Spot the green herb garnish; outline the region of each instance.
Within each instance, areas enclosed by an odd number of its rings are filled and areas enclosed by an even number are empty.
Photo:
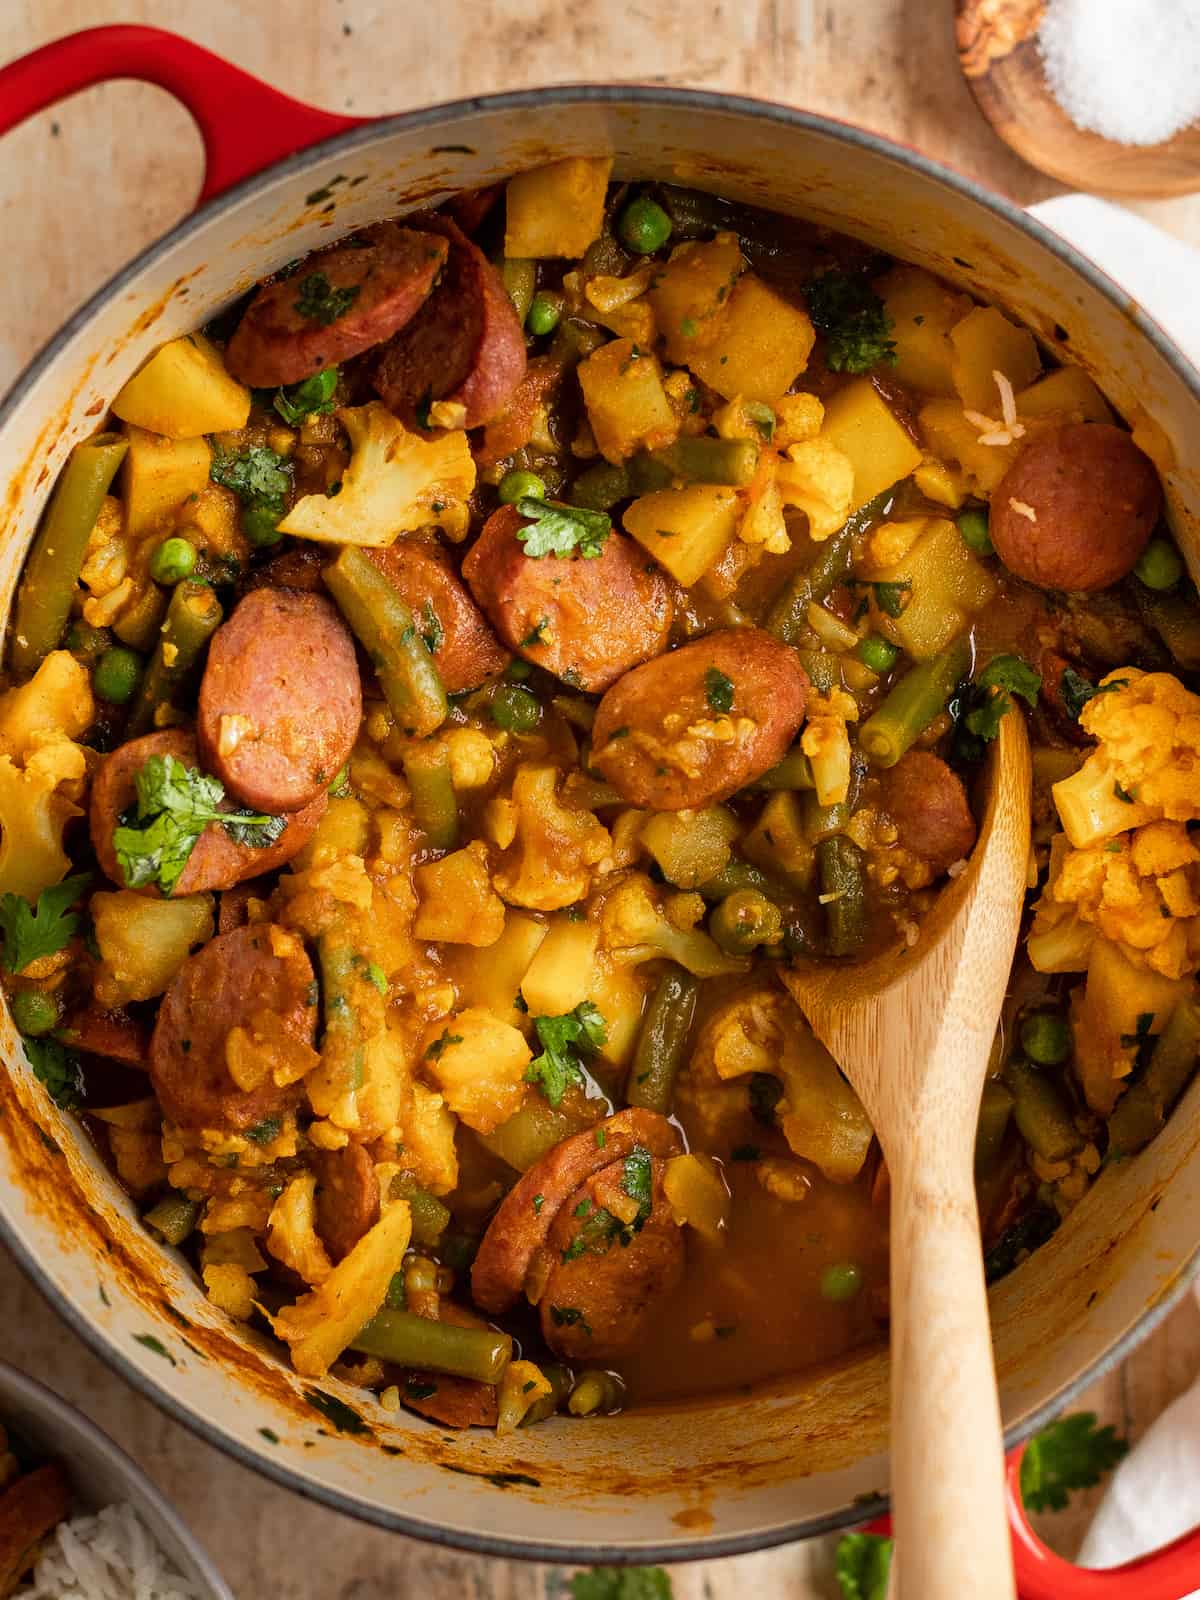
[[[287,424],[298,427],[308,416],[331,413],[334,408],[334,395],[340,373],[335,365],[316,373],[299,383],[277,389],[273,401],[274,408]]]
[[[826,364],[835,372],[861,373],[884,361],[895,364],[896,356],[894,341],[889,337],[893,325],[882,302],[864,278],[833,268],[824,272],[810,282],[806,291],[809,314],[815,328],[826,337]]]
[[[599,558],[612,528],[611,518],[605,512],[576,507],[559,502],[524,497],[517,501],[517,512],[530,521],[528,525],[517,530],[517,538],[523,543],[526,556],[537,559],[547,556]]]
[[[1022,1459],[1020,1476],[1022,1497],[1026,1507],[1036,1512],[1061,1510],[1067,1507],[1070,1491],[1092,1487],[1125,1456],[1129,1447],[1112,1426],[1096,1428],[1097,1416],[1090,1411],[1066,1416],[1036,1435],[1030,1442]]]
[[[77,1109],[82,1102],[83,1074],[77,1057],[59,1041],[47,1038],[23,1037],[23,1044],[35,1077],[43,1084],[56,1106],[64,1110]]]
[[[724,714],[731,711],[734,697],[734,685],[732,680],[714,666],[710,666],[705,672],[704,683],[706,700],[709,707],[715,712]]]
[[[606,1043],[606,1025],[604,1017],[592,1002],[584,1001],[567,1014],[554,1017],[536,1017],[534,1024],[543,1051],[530,1062],[525,1073],[525,1081],[539,1085],[552,1108],[558,1107],[568,1086],[584,1079],[579,1055],[592,1053]]]
[[[91,873],[81,873],[70,877],[40,893],[33,908],[23,896],[8,892],[0,896],[0,933],[3,937],[3,965],[10,973],[19,973],[35,961],[63,949],[78,929],[82,917],[69,909],[79,898],[91,880]]]
[[[306,319],[328,326],[345,314],[358,297],[361,285],[353,285],[342,288],[334,288],[324,273],[316,272],[308,274],[299,281],[297,298],[294,302],[295,309]]]
[[[268,446],[252,446],[243,453],[237,454],[225,451],[218,446],[214,448],[210,471],[212,481],[234,492],[244,506],[271,516],[277,521],[285,514],[287,495],[292,484],[292,464]]]

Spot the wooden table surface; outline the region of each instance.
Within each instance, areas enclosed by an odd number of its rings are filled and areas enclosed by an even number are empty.
[[[477,92],[572,80],[645,80],[740,90],[853,120],[914,144],[1027,203],[1059,191],[1000,145],[976,111],[955,67],[948,0],[694,0],[687,8],[640,0],[604,8],[595,0],[442,0],[434,6],[334,0],[285,7],[263,0],[126,0],[108,10],[89,0],[5,0],[0,9],[0,62],[76,28],[110,20],[150,22],[185,33],[301,99],[362,114],[383,113]],[[364,1527],[290,1496],[200,1443],[123,1385],[66,1330],[0,1252],[0,1355],[41,1376],[92,1416],[141,1461],[214,1554],[240,1600],[270,1594],[280,1600],[375,1600],[418,1592],[429,1600],[536,1600],[560,1589],[551,1569],[454,1555]],[[189,210],[201,178],[200,142],[187,114],[161,90],[121,83],[89,91],[8,136],[0,152],[0,229],[10,242],[0,323],[0,392],[71,310],[123,262]],[[1087,1396],[1086,1402],[1134,1439],[1200,1371],[1200,1310],[1190,1296],[1153,1338]],[[675,1570],[678,1600],[721,1600],[745,1593],[806,1599],[830,1594],[829,1549],[822,1543]],[[1139,205],[1149,219],[1200,245],[1200,197]],[[1042,1524],[1058,1549],[1073,1552],[1090,1508],[1086,1502]]]

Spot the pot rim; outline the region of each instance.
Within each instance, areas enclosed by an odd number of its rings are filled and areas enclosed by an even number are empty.
[[[297,173],[334,154],[349,153],[400,132],[437,127],[450,118],[578,104],[642,106],[729,112],[861,148],[917,171],[1034,238],[1127,316],[1200,403],[1200,372],[1156,321],[1092,260],[1009,198],[909,145],[845,121],[767,99],[710,90],[643,84],[599,84],[582,82],[464,97],[372,120],[305,147],[231,186],[186,216],[117,271],[77,309],[31,359],[0,400],[0,434],[23,403],[25,392],[105,304],[137,279],[161,254],[200,232],[219,214],[285,176]],[[363,1500],[348,1492],[315,1481],[244,1444],[173,1397],[167,1387],[147,1375],[73,1305],[2,1210],[0,1236],[26,1274],[67,1325],[109,1367],[176,1422],[245,1467],[314,1502],[358,1520],[435,1545],[489,1557],[587,1565],[634,1566],[739,1556],[857,1526],[887,1512],[891,1499],[884,1493],[828,1513],[754,1533],[708,1536],[636,1547],[527,1540],[469,1530],[451,1530]],[[1114,1368],[1161,1323],[1200,1274],[1200,1239],[1166,1291],[1143,1311],[1131,1328],[1047,1402],[1004,1433],[1009,1450],[1042,1427],[1091,1384]]]

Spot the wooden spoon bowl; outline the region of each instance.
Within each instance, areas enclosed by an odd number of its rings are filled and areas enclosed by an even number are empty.
[[[1200,125],[1192,125],[1161,144],[1142,147],[1121,144],[1075,126],[1053,96],[1046,81],[1035,38],[1046,0],[956,0],[956,36],[960,65],[977,103],[999,137],[1035,168],[1077,189],[1128,197],[1170,197],[1200,190]]]
[[[858,1093],[871,1119],[888,1165],[891,1182],[892,1491],[899,1550],[899,1585],[907,1600],[1010,1600],[1014,1593],[1004,1498],[1003,1440],[992,1353],[973,1166],[978,1107],[1017,940],[1028,874],[1031,815],[1030,753],[1023,717],[1014,710],[1003,716],[986,772],[988,795],[979,837],[967,868],[948,884],[923,923],[917,945],[848,967],[800,966],[784,975],[787,987]]]

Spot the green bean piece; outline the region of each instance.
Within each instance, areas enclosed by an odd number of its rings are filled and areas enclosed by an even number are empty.
[[[963,635],[940,654],[915,666],[895,683],[877,709],[860,728],[858,743],[875,766],[889,768],[895,765],[925,730],[944,710],[969,668],[971,655],[970,639]]]
[[[570,491],[570,503],[585,509],[610,511],[621,500],[629,498],[633,491],[627,470],[622,466],[606,463],[598,463],[581,474],[572,485]]]
[[[434,662],[416,626],[411,612],[387,577],[357,547],[344,546],[334,562],[323,570],[324,579],[349,625],[364,648],[377,674],[386,702],[406,734],[424,737],[442,724],[448,713],[448,699]]]
[[[430,847],[441,850],[453,850],[457,845],[459,834],[458,802],[452,783],[449,749],[443,743],[410,746],[403,757],[404,774],[411,793],[414,819],[423,832]]]
[[[403,1367],[464,1378],[491,1385],[497,1384],[512,1358],[513,1346],[511,1336],[486,1328],[478,1329],[430,1320],[405,1311],[382,1307],[350,1343],[351,1349]]]
[[[1148,588],[1155,591],[1167,591],[1173,589],[1185,573],[1184,563],[1174,543],[1168,539],[1154,538],[1146,546],[1134,567],[1134,575]]]
[[[500,267],[500,277],[511,300],[519,322],[524,324],[534,298],[536,286],[536,264],[532,259],[504,257]]]
[[[862,851],[845,835],[838,835],[822,840],[815,846],[820,883],[820,899],[825,911],[828,953],[835,957],[849,956],[858,952],[865,940],[867,928],[866,885]]]
[[[754,790],[776,791],[781,790],[810,790],[815,786],[809,759],[798,745],[792,748],[775,767],[771,768],[747,787]]]
[[[709,916],[708,931],[720,948],[733,955],[746,955],[761,946],[778,943],[782,936],[782,918],[778,907],[757,890],[746,889],[733,892],[720,901]]]
[[[869,501],[851,516],[840,530],[819,546],[812,564],[807,570],[794,573],[773,604],[765,624],[767,630],[786,643],[794,643],[808,630],[807,611],[809,604],[825,599],[833,589],[849,572],[853,556],[853,543],[881,513],[891,496],[890,490]]]
[[[112,433],[101,433],[75,446],[62,469],[40,529],[35,538],[17,594],[10,660],[13,672],[20,679],[31,677],[45,656],[59,644],[65,629],[88,543],[110,485],[128,449],[128,440]]]
[[[160,725],[162,712],[172,706],[185,690],[199,666],[201,654],[223,619],[222,607],[213,589],[208,584],[187,580],[177,585],[172,592],[161,634],[144,674],[139,692],[132,706],[126,732],[128,738],[140,736]]]
[[[78,618],[73,624],[64,642],[65,648],[78,658],[84,665],[93,666],[111,645],[111,637],[107,630],[94,627]]]
[[[529,689],[518,684],[501,684],[494,692],[489,704],[489,715],[496,726],[506,731],[522,734],[530,733],[536,728],[542,717],[542,706],[536,695]]]
[[[989,1078],[985,1082],[982,1094],[975,1141],[975,1167],[977,1172],[985,1171],[994,1164],[1002,1148],[1013,1110],[1014,1098],[1010,1090],[999,1079]]]
[[[112,626],[112,631],[121,642],[143,653],[151,653],[159,638],[159,631],[167,608],[168,598],[162,589],[154,585],[149,585],[121,613]]]
[[[669,1115],[672,1109],[675,1080],[683,1063],[694,1015],[699,986],[697,980],[682,968],[672,966],[660,979],[642,1022],[625,1089],[626,1104]]]
[[[852,813],[850,801],[834,802],[824,806],[819,803],[814,790],[807,790],[800,797],[801,822],[805,836],[814,844],[844,832],[849,823]]]
[[[551,1393],[535,1400],[518,1426],[526,1427],[545,1420],[556,1412],[567,1399],[572,1389],[573,1375],[568,1368],[558,1363],[540,1363],[540,1370],[551,1386]]]
[[[790,904],[796,898],[788,885],[764,872],[759,868],[742,861],[733,861],[699,886],[699,892],[706,900],[719,901],[736,892],[747,890],[756,891],[774,904],[781,906]]]
[[[864,1278],[862,1268],[855,1262],[834,1263],[826,1268],[820,1280],[820,1291],[822,1298],[831,1303],[843,1303],[855,1298],[862,1290]]]
[[[605,331],[594,324],[577,317],[563,317],[555,330],[549,349],[550,357],[565,369],[573,367],[606,342],[609,336]]]
[[[842,670],[840,658],[831,651],[799,649],[797,655],[815,690],[823,695],[842,685]]]
[[[571,1390],[567,1409],[573,1416],[588,1416],[598,1414],[610,1415],[620,1409],[624,1396],[624,1388],[616,1375],[601,1369],[589,1369],[580,1374]]]
[[[1188,586],[1181,586],[1170,592],[1160,592],[1135,585],[1136,598],[1143,618],[1157,633],[1178,666],[1190,671],[1200,670],[1200,608],[1195,590]]]
[[[645,493],[670,487],[676,483],[744,486],[752,480],[758,467],[759,446],[754,440],[701,437],[681,437],[670,445],[657,450],[639,452],[628,464],[629,482],[634,493]]]
[[[1144,1147],[1158,1132],[1195,1071],[1200,1057],[1200,1002],[1190,998],[1176,1006],[1156,1042],[1144,1073],[1122,1096],[1108,1120],[1109,1155],[1120,1157],[1132,1155]]]
[[[183,1193],[172,1190],[155,1204],[143,1217],[144,1224],[154,1232],[168,1245],[178,1247],[190,1236],[194,1229],[199,1215],[200,1207],[198,1203],[190,1200]]]
[[[22,1035],[36,1038],[51,1032],[58,1024],[60,1015],[58,1003],[54,996],[36,988],[19,989],[11,998],[10,1005],[13,1021]]]
[[[1055,1162],[1065,1160],[1082,1149],[1085,1141],[1075,1125],[1068,1105],[1051,1075],[1018,1058],[1014,1058],[1003,1068],[1003,1079],[1014,1098],[1013,1115],[1018,1129],[1025,1141],[1046,1161]]]
[[[1030,1014],[1023,1020],[1020,1031],[1021,1048],[1033,1063],[1040,1066],[1057,1066],[1066,1061],[1072,1053],[1072,1037],[1066,1018],[1057,1012],[1039,1011]]]
[[[400,1174],[392,1180],[388,1198],[405,1198],[409,1203],[412,1220],[412,1244],[430,1248],[437,1245],[449,1224],[452,1214],[439,1199],[421,1188],[410,1174]]]
[[[561,317],[564,305],[564,297],[560,294],[549,291],[540,291],[534,295],[525,320],[528,331],[537,338],[553,332]]]
[[[112,646],[103,653],[93,668],[92,685],[96,697],[110,704],[123,705],[129,702],[137,690],[142,674],[142,659],[137,653],[123,646]]]
[[[365,1073],[365,1035],[359,1019],[360,980],[362,976],[362,960],[343,925],[339,921],[318,937],[317,948],[322,990],[324,1030],[321,1042],[322,1063],[318,1072],[335,1093],[350,1094],[363,1086]]]

